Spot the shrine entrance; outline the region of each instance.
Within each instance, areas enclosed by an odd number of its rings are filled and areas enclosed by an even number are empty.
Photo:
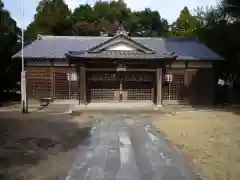
[[[156,74],[152,72],[118,72],[87,72],[87,98],[88,102],[97,102],[102,101],[100,102],[113,101],[119,102],[136,101],[154,101],[155,87],[155,78]]]

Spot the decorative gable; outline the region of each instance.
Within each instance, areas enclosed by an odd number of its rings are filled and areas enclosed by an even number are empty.
[[[110,50],[119,51],[136,51],[144,53],[153,54],[156,52],[149,48],[144,46],[144,45],[133,40],[129,37],[125,35],[120,34],[120,35],[114,37],[92,48],[87,52],[91,53],[95,53],[105,51],[112,51]]]
[[[133,47],[125,43],[123,43],[119,42],[119,43],[114,44],[104,49],[110,51],[112,50],[117,51],[135,51],[137,50]]]

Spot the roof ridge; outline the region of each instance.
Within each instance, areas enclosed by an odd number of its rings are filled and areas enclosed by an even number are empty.
[[[110,36],[60,36],[50,35],[46,35],[38,34],[38,38],[37,38],[38,40],[43,39],[61,38],[73,39],[74,38],[93,38],[98,39],[96,38],[103,39],[109,39],[114,37]],[[148,39],[152,40],[151,39],[163,40],[166,38],[162,37],[136,37],[128,36],[132,39]]]
[[[198,36],[192,36],[188,37],[173,37],[165,38],[169,41],[176,42],[190,42],[201,43]]]
[[[56,38],[62,39],[60,38],[64,39],[63,38],[69,39],[80,38],[87,38],[85,39],[90,38],[95,38],[108,39],[112,37],[97,36],[62,36],[48,35],[38,35],[43,39],[55,39],[53,38],[57,39]]]
[[[153,39],[155,39],[162,40],[166,38],[162,37],[131,37],[130,35],[130,38],[137,39],[151,39],[149,40]]]

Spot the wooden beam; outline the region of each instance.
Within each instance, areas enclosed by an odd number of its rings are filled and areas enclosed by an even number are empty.
[[[102,72],[111,71],[115,71],[113,72],[117,71],[117,68],[86,68],[86,71],[104,71]],[[127,68],[126,72],[130,72],[128,71],[135,72],[156,72],[156,69],[145,69],[131,68]]]
[[[50,67],[51,66],[47,67],[31,66],[29,66],[25,68],[27,69],[34,72],[49,72],[52,67],[52,72],[62,73],[67,72],[76,72],[76,69],[75,68],[71,66],[63,67],[58,67],[54,66]]]
[[[55,94],[55,78],[53,69],[53,65],[50,70],[51,82],[51,97],[54,98]]]
[[[156,75],[156,79],[157,83],[156,81],[157,89],[157,94],[156,92],[157,97],[156,102],[156,106],[161,107],[162,107],[162,91],[163,77],[162,68],[157,68]]]
[[[79,104],[82,105],[86,105],[87,101],[86,94],[86,73],[84,65],[80,65],[79,68],[79,77],[80,89],[80,93]]]

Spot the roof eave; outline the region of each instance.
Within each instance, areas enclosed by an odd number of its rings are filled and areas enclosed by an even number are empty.
[[[120,60],[129,61],[133,60],[142,61],[153,61],[158,60],[156,61],[169,60],[175,60],[175,58],[167,58],[163,57],[165,58],[160,57],[156,58],[139,58],[135,57],[129,58],[113,57],[115,58],[111,57],[107,58],[105,57],[101,58],[89,57],[72,57],[67,59],[78,61],[87,60],[87,61],[96,60]]]
[[[42,57],[28,56],[24,56],[24,58],[23,56],[24,60],[29,60],[29,59],[33,60],[48,59],[62,59],[63,60],[67,58],[65,57],[46,57],[42,56]],[[16,56],[11,58],[13,59],[11,60],[19,60],[23,58],[20,56]]]

